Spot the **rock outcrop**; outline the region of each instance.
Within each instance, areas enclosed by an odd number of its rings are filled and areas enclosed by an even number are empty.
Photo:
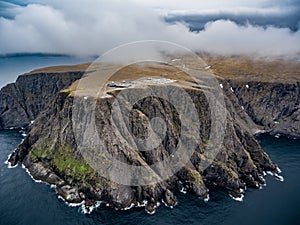
[[[204,153],[209,138],[210,124],[211,123],[209,105],[202,90],[192,87],[180,86],[189,94],[195,105],[199,115],[200,126],[198,127],[200,134],[197,147],[189,162],[171,177],[151,185],[139,186],[130,186],[117,183],[98,174],[96,170],[86,162],[78,148],[73,127],[72,107],[74,100],[74,94],[69,90],[61,91],[53,103],[37,119],[28,136],[13,154],[9,160],[12,165],[22,161],[33,177],[56,185],[57,193],[70,203],[101,201],[115,208],[124,208],[134,205],[138,206],[146,202],[146,209],[152,213],[158,202],[162,201],[169,206],[174,206],[176,202],[176,193],[183,188],[188,190],[194,195],[204,199],[208,198],[209,189],[220,187],[237,196],[241,196],[240,190],[249,187],[259,188],[265,182],[262,178],[264,171],[277,172],[277,167],[263,151],[247,126],[248,115],[242,110],[236,110],[239,106],[237,98],[230,90],[230,85],[224,83],[225,99],[228,114],[226,120],[226,131],[221,150],[206,169],[202,171],[200,163],[208,159]],[[179,130],[182,126],[177,113],[168,102],[158,98],[146,98],[136,104],[131,111],[131,121],[129,129],[134,133],[141,136],[145,135],[150,128],[145,118],[159,117],[165,120],[167,127],[166,135],[161,144],[153,151],[141,152],[137,143],[137,149],[128,148],[120,139],[118,135],[112,128],[112,104],[119,90],[110,90],[105,96],[98,99],[96,106],[96,127],[101,139],[106,141],[106,150],[115,158],[129,165],[142,166],[150,166],[172,155],[177,146],[179,137]],[[137,95],[142,92],[144,87],[132,87]],[[106,161],[97,151],[94,156],[99,161]],[[161,171],[152,171],[151,177],[161,176]],[[82,96],[80,101],[89,101],[89,98]],[[182,133],[184,139],[192,138]],[[193,123],[188,123],[186,127],[192,127]],[[37,165],[44,168],[36,169]],[[163,84],[168,86],[173,84]]]
[[[131,89],[138,95],[142,95],[144,88],[150,85],[159,88],[172,87],[178,85],[173,83],[150,84],[139,81],[136,85],[132,82],[128,85],[108,85],[106,93],[96,100],[89,96],[76,96],[72,88],[63,90],[55,95],[59,88],[55,86],[51,94],[51,98],[55,97],[45,110],[45,105],[40,103],[41,98],[46,99],[45,95],[30,97],[36,99],[30,103],[26,102],[26,108],[13,104],[22,117],[16,117],[25,124],[32,119],[36,119],[28,135],[20,145],[12,154],[8,161],[13,165],[22,162],[34,178],[55,185],[57,194],[62,197],[68,202],[75,203],[85,202],[86,206],[93,205],[97,201],[101,201],[112,207],[121,209],[136,206],[144,205],[149,212],[153,212],[160,201],[171,207],[176,206],[176,194],[181,190],[187,190],[199,198],[208,199],[209,192],[217,187],[228,191],[231,196],[238,198],[242,196],[242,190],[247,187],[258,188],[265,183],[263,176],[267,171],[277,176],[278,168],[261,148],[253,134],[259,130],[299,136],[299,82],[295,84],[262,83],[258,81],[246,82],[233,79],[224,79],[220,77],[219,80],[224,96],[227,114],[225,122],[226,127],[223,142],[219,152],[212,160],[205,153],[206,148],[209,144],[209,137],[211,122],[211,113],[209,104],[203,89],[188,81],[179,84],[181,88],[190,96],[197,110],[199,137],[191,137],[185,132],[178,132],[194,126],[191,120],[185,125],[180,122],[180,115],[168,101],[154,97],[144,98],[138,102],[131,108],[125,105],[125,109],[129,111],[129,124],[127,128],[136,136],[140,138],[146,138],[152,125],[148,121],[152,118],[158,117],[164,120],[166,127],[166,134],[154,151],[141,151],[142,147],[137,141],[136,148],[129,148],[120,138],[120,134],[113,129],[112,105],[121,90]],[[78,102],[85,102],[88,106],[90,101],[95,102],[95,128],[101,140],[105,140],[105,147],[108,153],[119,161],[129,165],[150,167],[154,164],[172,156],[177,147],[179,138],[187,139],[197,139],[198,144],[188,162],[172,176],[149,185],[124,185],[107,178],[98,173],[97,169],[86,161],[78,146],[77,138],[74,132],[74,116],[83,124],[88,123],[88,118],[84,117],[84,111],[79,111],[75,116],[73,110],[75,95]],[[161,171],[149,170],[149,177],[144,177],[145,180],[162,176]],[[98,152],[93,156],[100,162],[105,162],[107,158]],[[12,122],[2,115],[2,127],[11,126]],[[39,95],[44,91],[37,92],[33,88],[31,92],[23,91],[23,100],[27,93],[33,93]],[[16,89],[11,85],[6,88],[9,93],[17,93]],[[211,160],[208,167],[202,169],[201,163]],[[3,103],[13,101],[7,98]],[[118,175],[111,173],[111,179]],[[66,86],[69,81],[58,87]],[[125,115],[119,114],[119,118]]]
[[[35,72],[19,76],[16,82],[7,85],[1,89],[0,94],[0,129],[17,128],[26,127],[45,109],[54,98],[59,91],[71,85],[76,80],[80,79],[85,71],[75,71],[73,72],[59,72],[55,73],[51,72]]]
[[[240,104],[255,123],[265,132],[273,134],[282,134],[288,136],[300,138],[300,82],[283,83],[271,82],[239,82],[232,80],[234,81],[229,81],[231,84]]]

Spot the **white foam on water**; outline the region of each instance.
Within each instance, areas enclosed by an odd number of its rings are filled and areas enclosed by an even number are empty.
[[[205,201],[203,202],[208,202],[210,199],[210,197],[208,193],[206,197],[207,198],[202,199]]]
[[[8,161],[12,154],[13,153],[9,154],[7,160],[3,163],[7,165],[10,164],[9,161]]]
[[[138,203],[137,207],[145,207],[148,203],[148,201],[147,200],[143,200],[143,203],[142,204]]]
[[[62,196],[58,195],[57,194],[58,198],[59,199],[60,199],[67,205],[71,207],[77,207],[81,206],[85,204],[85,203],[84,199],[82,202],[78,203],[70,203],[65,200]]]
[[[43,183],[49,185],[51,184],[48,184],[48,183],[41,180],[36,179],[31,175],[30,171],[26,168],[24,164],[22,164],[22,167],[31,178],[35,183]]]
[[[162,198],[162,204],[163,202],[165,206],[168,207],[169,207],[164,201]]]
[[[154,210],[151,212],[146,209],[145,210],[146,212],[151,215],[155,214],[155,211],[157,210]]]
[[[180,191],[181,193],[186,194],[187,192],[185,188],[183,186],[182,189]]]
[[[17,164],[14,166],[13,166],[9,163],[7,167],[8,169],[12,169],[17,167],[19,165]]]
[[[148,214],[152,215],[155,214],[156,210],[156,208],[157,208],[161,205],[160,202],[157,202],[155,206],[153,207],[153,211],[151,212],[146,209],[148,208],[145,208],[145,210]],[[170,208],[172,208],[171,206]]]
[[[82,202],[84,202],[79,209],[80,212],[84,214],[90,214],[101,205],[101,201],[96,201],[96,203],[95,204],[91,206],[87,206],[85,205],[85,201]]]
[[[280,138],[281,135],[280,134],[276,134],[275,137],[276,138]]]
[[[265,184],[266,182],[266,181],[263,176],[259,176],[264,182]]]
[[[257,182],[255,182],[255,186],[260,189],[261,189],[261,185]]]
[[[130,209],[134,207],[135,206],[134,203],[131,203],[131,205],[127,207],[120,209],[123,211],[129,210]]]
[[[13,167],[9,161],[10,158],[12,154],[13,153],[9,154],[7,160],[3,163],[9,166],[6,167],[9,169],[11,169],[16,168],[18,165],[18,163],[14,166]]]
[[[275,179],[276,179],[282,182],[284,182],[284,180],[283,176],[281,176],[277,174],[274,175]]]
[[[175,205],[176,206],[178,203],[178,201],[177,203],[176,201],[174,206],[170,206],[166,203],[165,203],[163,199],[161,200],[162,202],[165,206],[170,208],[173,209]]]
[[[264,170],[263,172],[263,176],[266,176],[267,174]]]
[[[241,194],[241,197],[233,197],[233,196],[229,194],[229,195],[233,200],[241,202],[243,201],[244,196],[245,195]]]
[[[280,181],[283,182],[284,182],[284,177],[279,175],[279,174],[271,172],[272,171],[267,171],[267,175],[268,174],[272,176],[276,178],[275,179]],[[281,172],[280,168],[279,171]]]
[[[277,173],[282,173],[282,170],[278,167],[276,167]]]

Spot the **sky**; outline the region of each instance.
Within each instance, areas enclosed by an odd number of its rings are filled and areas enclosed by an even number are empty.
[[[174,42],[195,51],[203,51],[215,54],[243,54],[280,57],[285,56],[300,58],[300,0],[204,0],[92,0],[12,0],[10,1],[0,1],[0,55],[20,53],[48,53],[84,56],[99,55],[119,45],[134,41],[147,40],[161,40]]]

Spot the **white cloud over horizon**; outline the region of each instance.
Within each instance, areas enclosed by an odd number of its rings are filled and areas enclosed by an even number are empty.
[[[293,32],[289,29],[270,26],[266,28],[249,24],[245,26],[240,26],[229,20],[219,20],[210,22],[205,25],[205,29],[197,33],[191,32],[186,25],[177,23],[169,25],[153,8],[158,1],[152,0],[144,0],[140,3],[136,1],[128,1],[116,0],[110,1],[100,0],[96,1],[90,0],[83,1],[77,0],[45,0],[42,4],[35,2],[22,7],[18,6],[15,16],[11,19],[0,17],[0,54],[19,53],[52,53],[78,55],[98,55],[118,45],[129,42],[150,39],[170,41],[187,47],[195,51],[204,51],[222,54],[255,54],[269,56],[296,55],[300,53],[300,31]],[[237,10],[242,7],[246,9],[262,7],[267,2],[263,0],[247,1],[241,5],[237,0],[229,0],[228,7],[235,5]],[[169,9],[185,10],[180,1],[176,0]],[[217,1],[205,4],[201,1],[207,10],[216,7]],[[187,0],[194,3],[195,9],[202,6],[197,1]],[[261,10],[271,10],[275,8],[262,8]],[[166,6],[159,6],[167,10]],[[169,0],[162,4],[168,4]]]

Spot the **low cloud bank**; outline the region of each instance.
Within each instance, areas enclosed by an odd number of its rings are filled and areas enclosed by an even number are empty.
[[[88,0],[84,1],[76,0],[48,0],[44,4],[34,3],[23,6],[16,6],[15,10],[10,6],[8,12],[3,9],[0,19],[0,54],[27,53],[33,53],[38,52],[45,53],[66,54],[83,56],[92,55],[98,55],[114,47],[128,42],[151,39],[170,41],[187,47],[195,51],[204,51],[216,54],[254,54],[264,56],[286,56],[295,57],[300,55],[300,32],[291,30],[287,27],[277,27],[273,25],[260,26],[247,23],[242,25],[230,20],[221,19],[210,22],[206,22],[200,32],[191,32],[186,23],[168,23],[153,9],[135,2],[117,0],[111,1],[100,0],[96,1]],[[11,12],[15,15],[3,16]]]

